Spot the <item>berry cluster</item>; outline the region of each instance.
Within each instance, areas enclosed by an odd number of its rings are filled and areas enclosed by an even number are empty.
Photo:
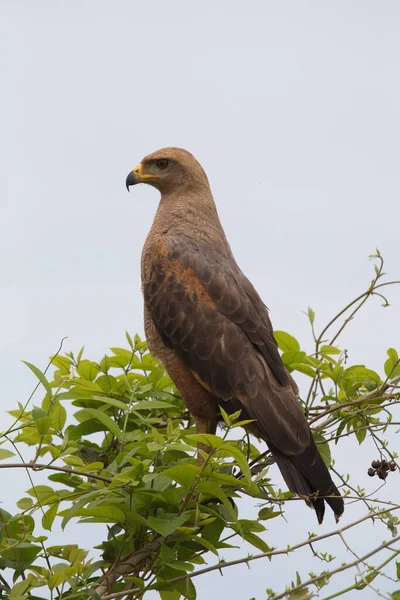
[[[384,458],[382,461],[378,460],[373,460],[370,467],[367,472],[371,478],[377,474],[380,479],[385,480],[387,477],[389,471],[395,471],[397,467],[395,461],[387,462]]]

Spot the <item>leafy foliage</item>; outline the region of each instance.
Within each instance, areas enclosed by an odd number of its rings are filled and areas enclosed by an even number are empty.
[[[20,404],[10,412],[15,421],[1,437],[8,447],[0,449],[0,461],[20,453],[19,447],[30,446],[35,457],[31,463],[13,463],[13,468],[24,467],[29,477],[34,470],[48,471],[48,486],[31,484],[14,515],[0,509],[0,568],[12,570],[12,581],[0,576],[1,598],[46,598],[49,590],[53,599],[110,598],[128,588],[132,598],[141,598],[149,590],[157,590],[162,600],[196,599],[193,576],[230,565],[221,561],[220,551],[239,546],[242,539],[259,553],[242,558],[245,562],[283,552],[270,547],[265,540],[265,521],[282,518],[290,493],[279,490],[270,478],[271,457],[257,448],[246,435],[238,439],[231,435],[249,421],[241,421],[240,414],[228,415],[222,409],[223,431],[221,436],[198,434],[179,394],[161,364],[148,353],[145,341],[127,334],[127,348],[115,347],[98,362],[84,358],[83,348],[77,353],[57,354],[51,358],[51,375],[26,362],[27,367],[35,374],[44,395],[39,405]],[[294,337],[282,331],[275,332],[286,368],[309,377],[309,390],[302,402],[324,461],[331,467],[331,448],[345,436],[354,436],[361,445],[368,435],[374,438],[381,462],[374,472],[383,479],[397,467],[396,456],[379,436],[392,422],[392,409],[400,400],[396,385],[400,378],[400,362],[396,350],[390,347],[381,374],[363,365],[348,365],[348,355],[336,346],[337,335],[326,341],[326,327],[319,337],[314,331],[315,313],[309,308],[308,315],[314,338],[315,350],[308,354]],[[51,546],[47,536],[34,534],[37,523],[50,533],[57,517],[65,529],[75,519],[85,527],[93,523],[104,523],[105,538],[94,553],[75,545]],[[359,522],[373,517],[384,521],[392,534],[392,547],[397,539],[397,503],[380,511],[342,477],[342,492],[362,499],[369,511]],[[324,571],[302,583],[299,573],[289,589],[279,595],[267,589],[268,598],[307,598],[313,585],[318,590],[328,584],[334,572]],[[348,310],[355,312],[381,285],[383,261],[378,253],[376,276],[368,291],[347,306],[330,322],[331,327]],[[241,519],[237,500],[246,494],[261,505],[257,519]],[[350,589],[368,587],[378,574],[378,566]],[[328,563],[335,558],[314,551],[316,558]],[[313,544],[338,532],[333,532],[313,539]],[[199,443],[209,446],[209,454],[197,448]],[[217,564],[202,568],[214,555]],[[311,543],[309,539],[286,552]],[[400,553],[394,550],[392,560]]]

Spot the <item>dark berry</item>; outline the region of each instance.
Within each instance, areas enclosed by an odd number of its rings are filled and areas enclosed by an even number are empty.
[[[385,470],[380,469],[377,473],[379,478],[383,480],[385,480],[387,477],[387,471]]]
[[[371,477],[375,476],[376,472],[372,467],[370,467],[367,472],[370,477]]]
[[[391,462],[390,460],[389,467],[391,471],[395,471],[397,469],[397,465],[396,465],[395,461],[392,460]]]
[[[373,460],[371,463],[371,466],[375,469],[379,469],[381,466],[381,461],[377,460]]]

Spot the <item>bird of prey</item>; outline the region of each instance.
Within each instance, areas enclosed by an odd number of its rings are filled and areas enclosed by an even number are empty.
[[[344,509],[344,503],[316,446],[298,399],[298,388],[281,360],[267,308],[253,286],[237,265],[221,225],[207,176],[200,164],[188,151],[177,148],[165,148],[149,155],[127,176],[126,187],[141,183],[150,184],[162,193],[158,209],[143,249],[141,263],[145,333],[150,351],[161,360],[180,393],[200,433],[214,433],[221,418],[220,405],[229,414],[241,410],[241,418],[255,420],[247,426],[251,432],[267,443],[290,491],[300,496],[315,509],[318,521],[322,523],[326,501],[338,520]]]

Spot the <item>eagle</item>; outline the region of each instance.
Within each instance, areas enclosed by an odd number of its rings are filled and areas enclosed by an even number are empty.
[[[138,166],[129,173],[126,179],[127,188],[142,182],[157,188],[161,195],[157,212],[142,251],[141,264],[145,334],[150,351],[162,361],[169,375],[178,389],[199,433],[215,434],[218,422],[222,420],[220,406],[229,414],[240,410],[242,419],[253,421],[247,425],[248,430],[266,443],[290,491],[304,499],[315,511],[320,524],[324,518],[325,502],[332,508],[337,522],[343,512],[344,503],[317,448],[299,401],[297,385],[282,362],[267,309],[256,290],[238,266],[222,227],[206,173],[192,154],[183,149],[171,147],[159,150],[145,157]]]

